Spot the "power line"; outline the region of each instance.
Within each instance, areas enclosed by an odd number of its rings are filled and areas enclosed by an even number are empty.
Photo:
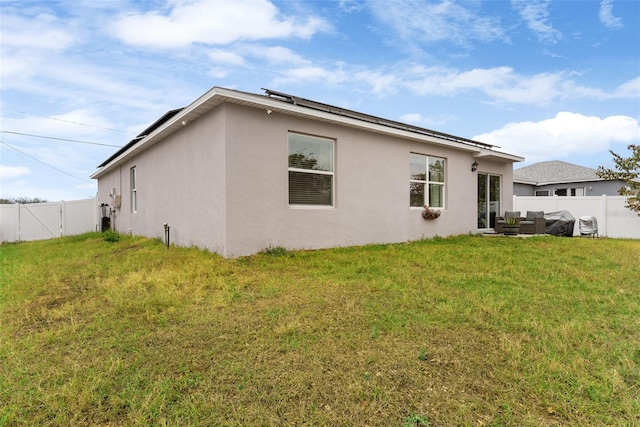
[[[122,148],[118,145],[92,142],[77,140],[62,138],[31,134],[25,133],[17,132],[2,130],[1,133],[5,133],[10,134],[27,136],[40,138],[56,140],[70,142],[87,144],[103,146]]]
[[[117,129],[84,123],[68,120],[47,116],[40,116],[20,111],[18,113],[34,117],[44,118],[57,121],[74,124],[84,126],[101,129],[123,133],[136,134],[136,132],[128,131]]]
[[[46,166],[66,175],[84,182],[94,184],[94,182],[83,179],[73,175],[70,173],[56,167],[52,165],[46,163],[8,144],[0,140],[0,144],[5,146],[25,156]]]

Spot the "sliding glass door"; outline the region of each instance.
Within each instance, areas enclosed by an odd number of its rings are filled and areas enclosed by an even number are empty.
[[[494,228],[495,224],[495,218],[500,215],[501,205],[501,179],[499,175],[495,175],[482,173],[478,173],[478,225],[478,229],[483,229]]]

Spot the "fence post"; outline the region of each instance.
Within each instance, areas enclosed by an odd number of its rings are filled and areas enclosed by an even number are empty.
[[[18,208],[17,211],[18,215],[17,234],[18,241],[21,241],[22,225],[22,214],[21,209],[22,211],[22,205],[21,203],[17,203]]]
[[[64,236],[66,231],[65,229],[64,206],[64,200],[63,200],[59,202],[59,211],[60,231],[60,236]]]
[[[608,217],[608,201],[607,196],[606,194],[602,194],[601,203],[601,216],[603,219],[602,223],[603,222],[602,226],[598,225],[599,230],[598,231],[598,235],[607,236],[607,227],[609,218]]]

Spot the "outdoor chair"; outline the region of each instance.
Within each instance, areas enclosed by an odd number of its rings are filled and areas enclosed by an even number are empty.
[[[500,234],[504,233],[505,219],[508,218],[516,218],[521,221],[525,218],[520,217],[521,213],[520,211],[505,211],[504,216],[496,217],[495,220],[495,224],[494,229],[496,233]]]
[[[579,224],[580,236],[598,237],[598,230],[597,219],[592,216],[584,216],[579,218]]]
[[[495,225],[494,229],[496,233],[500,234],[504,233],[505,218],[510,217],[514,217],[519,219],[519,233],[524,234],[545,234],[546,230],[546,223],[543,211],[527,211],[526,217],[522,217],[520,211],[505,211],[504,217],[496,217]]]
[[[546,222],[543,211],[527,211],[526,217],[520,223],[520,233],[525,234],[546,234]]]

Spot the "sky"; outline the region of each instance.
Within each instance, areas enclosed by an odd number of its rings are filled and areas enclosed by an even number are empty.
[[[560,160],[588,167],[613,166],[610,150],[628,156],[628,144],[640,144],[640,0],[485,1],[473,0],[274,1],[262,0],[0,0],[0,198],[38,198],[50,201],[83,199],[95,196],[98,186],[90,177],[100,164],[168,110],[184,107],[214,86],[259,93],[266,88],[499,146],[501,151],[525,157],[525,162],[513,164],[516,169],[539,161]]]

